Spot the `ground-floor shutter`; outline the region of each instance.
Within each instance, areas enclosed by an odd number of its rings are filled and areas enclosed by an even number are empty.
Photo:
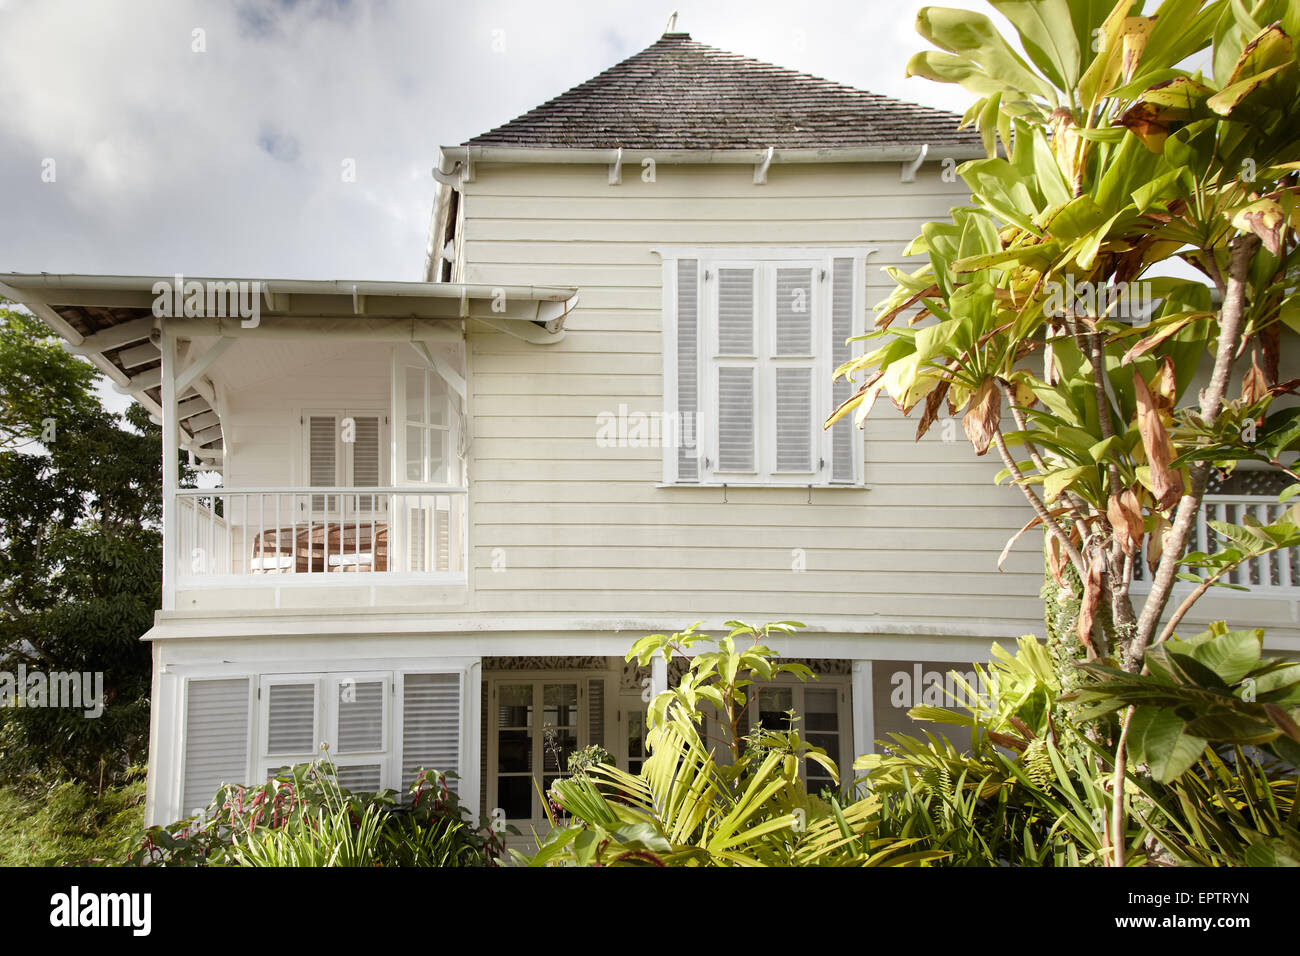
[[[249,747],[249,680],[244,678],[213,680],[193,680],[189,682],[187,699],[182,813],[189,813],[207,806],[221,784],[247,784]]]
[[[605,723],[604,680],[599,678],[593,678],[588,681],[587,703],[588,711],[588,745],[598,745],[606,748],[605,733]]]
[[[401,782],[403,790],[408,788],[420,770],[461,773],[460,748],[462,704],[461,699],[461,675],[457,673],[406,674],[403,679],[402,702],[402,745]],[[458,790],[458,781],[454,779],[448,782],[452,790]]]

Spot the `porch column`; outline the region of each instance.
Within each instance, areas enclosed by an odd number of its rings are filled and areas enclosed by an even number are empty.
[[[667,671],[667,663],[661,651],[657,651],[650,661],[652,699],[662,693],[668,690]]]
[[[871,660],[855,660],[852,665],[851,693],[853,740],[853,752],[855,756],[875,752],[875,746],[873,685],[873,666]]]
[[[176,551],[178,514],[176,506],[176,491],[179,479],[178,472],[179,441],[176,378],[177,349],[175,333],[169,329],[167,322],[162,322],[159,345],[161,356],[162,504],[163,548],[162,589],[162,610],[175,610],[175,581],[177,569],[177,555]]]

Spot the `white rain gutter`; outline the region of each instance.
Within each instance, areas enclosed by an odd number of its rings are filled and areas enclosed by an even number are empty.
[[[664,149],[483,146],[443,146],[434,176],[441,183],[458,187],[461,182],[473,182],[475,163],[561,164],[634,165],[649,157],[657,163],[690,165],[747,164],[759,168],[774,164],[914,162],[929,155],[962,161],[987,156],[980,143],[940,146],[902,145],[832,148]]]

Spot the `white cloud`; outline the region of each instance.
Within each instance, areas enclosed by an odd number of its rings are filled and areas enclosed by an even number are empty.
[[[596,3],[474,2],[354,2],[350,0],[244,0],[230,5],[191,0],[0,0],[0,202],[8,225],[0,236],[0,271],[27,271],[419,279],[421,275],[437,146],[459,142],[516,116],[656,41],[675,0],[659,8],[630,0]],[[911,27],[921,0],[679,3],[678,28],[711,45],[904,99],[960,111],[970,99],[963,91],[902,77],[908,56],[925,45]],[[41,161],[56,158],[57,182],[41,182]],[[344,159],[355,160],[357,182],[345,183],[339,173]],[[195,29],[202,29],[205,52],[193,52]]]

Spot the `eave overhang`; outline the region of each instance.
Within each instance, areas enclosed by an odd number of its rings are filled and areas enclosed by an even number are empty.
[[[579,299],[575,288],[414,282],[219,278],[182,276],[121,276],[0,273],[0,296],[24,305],[64,340],[69,351],[87,358],[114,383],[115,389],[136,399],[157,419],[162,415],[160,342],[163,328],[179,338],[216,338],[223,350],[237,337],[259,335],[268,338],[334,338],[422,342],[460,340],[464,320],[472,320],[541,346],[563,340],[565,319]],[[209,465],[221,462],[222,446],[213,386],[198,367],[190,369],[179,405],[181,446]],[[206,308],[185,309],[185,291],[195,282],[202,289],[237,287],[245,290],[244,303],[257,302],[256,315],[248,318],[224,308],[209,316]]]

